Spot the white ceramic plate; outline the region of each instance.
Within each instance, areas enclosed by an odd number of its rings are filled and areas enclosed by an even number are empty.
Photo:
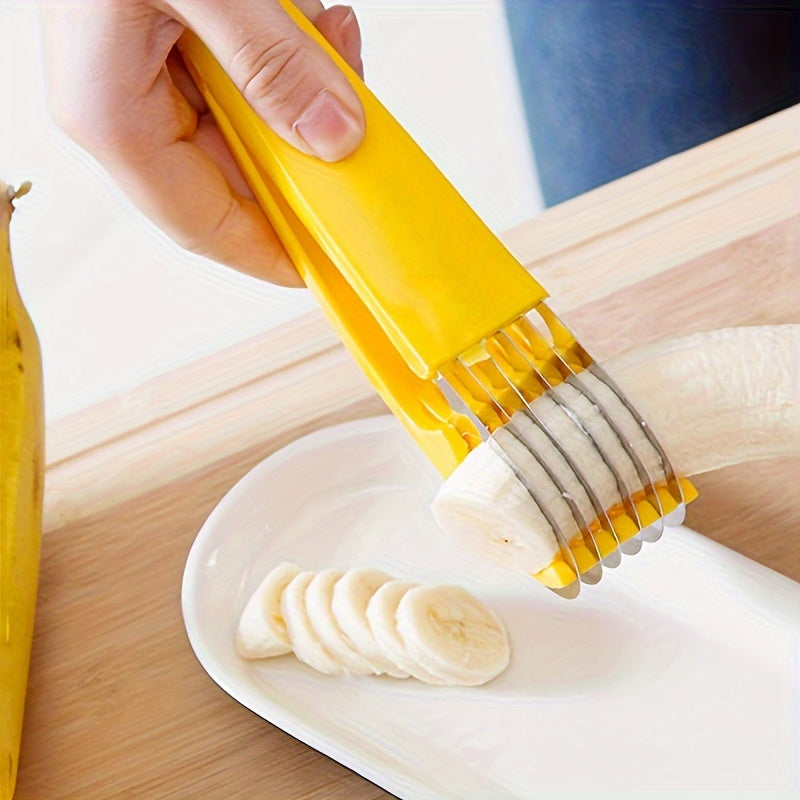
[[[301,439],[260,463],[223,498],[200,531],[188,558],[183,585],[183,615],[192,647],[205,670],[230,696],[277,726],[403,798],[489,799],[547,797],[720,797],[796,797],[800,788],[798,773],[798,646],[800,642],[800,585],[685,528],[668,529],[659,543],[648,545],[571,602],[552,595],[531,579],[494,568],[461,551],[434,523],[427,506],[440,479],[395,420],[385,416],[330,428]],[[285,558],[309,569],[374,565],[402,579],[462,584],[503,617],[512,639],[512,662],[506,673],[482,688],[442,688],[388,678],[322,676],[289,656],[250,663],[237,658],[232,644],[238,617],[250,594],[272,566]]]

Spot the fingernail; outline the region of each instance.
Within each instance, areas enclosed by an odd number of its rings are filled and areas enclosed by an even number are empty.
[[[325,161],[336,161],[350,154],[359,144],[363,135],[362,126],[346,107],[332,94],[324,88],[315,97],[302,113],[293,126],[294,131],[317,157]]]
[[[348,50],[358,52],[361,46],[361,40],[360,29],[357,23],[354,11],[351,6],[340,23],[338,27],[339,36],[343,44]]]
[[[338,26],[338,34],[341,45],[340,53],[350,65],[363,80],[364,76],[363,71],[363,64],[361,58],[361,47],[362,45],[360,29],[353,9],[349,8],[347,13]]]
[[[349,6],[342,6],[347,8],[347,13],[342,19],[339,25],[339,30],[342,31],[350,25],[354,21],[355,17],[354,9]]]

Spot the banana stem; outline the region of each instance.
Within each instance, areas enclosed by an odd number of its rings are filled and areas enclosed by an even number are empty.
[[[32,189],[32,183],[29,181],[25,181],[16,188],[7,185],[6,192],[9,200],[12,201],[25,195]]]

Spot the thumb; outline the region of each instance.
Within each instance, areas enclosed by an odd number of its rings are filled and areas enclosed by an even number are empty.
[[[362,106],[350,83],[328,55],[292,21],[277,0],[242,0],[233,4],[222,0],[190,0],[172,4],[180,14],[181,21],[203,40],[254,109],[276,133],[300,150],[326,161],[336,161],[350,154],[363,139],[365,124]]]

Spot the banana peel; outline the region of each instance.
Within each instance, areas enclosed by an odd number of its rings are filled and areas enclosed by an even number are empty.
[[[41,538],[44,452],[44,425],[41,353],[35,330],[17,289],[10,253],[9,228],[14,199],[28,191],[30,184],[23,184],[17,191],[0,181],[0,800],[11,800],[15,787],[35,611]]]

